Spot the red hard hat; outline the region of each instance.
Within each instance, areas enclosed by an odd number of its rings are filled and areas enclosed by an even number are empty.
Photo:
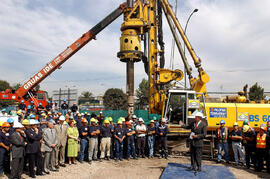
[[[127,120],[125,124],[127,125],[131,125],[132,124],[128,121]]]

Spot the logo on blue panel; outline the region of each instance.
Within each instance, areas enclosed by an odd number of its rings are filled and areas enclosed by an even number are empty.
[[[210,109],[209,107],[209,114],[210,118],[227,118],[227,108],[215,108],[211,107]]]

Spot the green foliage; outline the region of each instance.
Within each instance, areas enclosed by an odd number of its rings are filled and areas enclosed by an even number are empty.
[[[249,92],[249,99],[252,101],[259,101],[264,99],[264,88],[263,88],[260,86],[259,86],[257,82],[252,86],[250,87]]]
[[[89,100],[94,98],[93,93],[89,91],[83,91],[81,94],[80,98],[82,98],[89,99]]]
[[[39,91],[40,89],[40,84],[36,84],[38,85],[34,88],[36,90],[34,91]]]
[[[12,88],[8,82],[4,80],[0,80],[0,91],[5,91],[7,89],[12,89]]]
[[[137,100],[135,106],[136,104],[136,109],[145,109],[149,103],[149,86],[148,79],[147,81],[144,77],[139,85],[138,89],[136,90],[136,94]]]
[[[15,90],[19,89],[22,85],[19,83],[16,84],[11,87]]]
[[[111,88],[107,90],[104,95],[103,98],[104,101],[103,102],[106,110],[126,110],[127,108],[127,98],[126,94],[122,91],[122,89],[115,88]]]

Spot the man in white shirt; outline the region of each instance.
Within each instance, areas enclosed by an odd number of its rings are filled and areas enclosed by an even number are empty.
[[[0,116],[7,116],[6,109],[5,108],[1,110]]]
[[[141,118],[140,117],[138,121],[139,123],[136,127],[137,138],[137,142],[138,156],[139,157],[145,158],[144,149],[145,151],[145,140],[146,130],[146,126],[142,123],[144,123],[144,120]]]

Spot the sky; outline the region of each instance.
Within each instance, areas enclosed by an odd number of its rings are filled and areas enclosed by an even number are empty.
[[[175,7],[177,2],[177,16],[183,28],[189,16],[195,8],[200,9],[191,17],[186,33],[196,53],[202,60],[202,66],[211,78],[207,86],[208,91],[232,92],[241,90],[245,84],[252,85],[257,82],[264,87],[266,91],[270,91],[270,78],[268,77],[270,69],[270,63],[268,59],[270,48],[269,44],[270,38],[269,32],[270,26],[270,12],[264,8],[270,6],[270,1],[264,0],[259,1],[254,0],[170,0],[171,5]],[[0,79],[6,80],[12,84],[25,82],[77,39],[110,13],[124,1],[117,0],[105,0],[101,1],[91,0],[7,0],[0,3]],[[53,90],[75,88],[80,91],[90,91],[95,95],[102,95],[109,88],[122,88],[125,92],[126,78],[126,65],[117,58],[117,53],[121,47],[119,39],[121,35],[120,28],[122,21],[122,17],[120,17],[98,35],[95,40],[91,41],[83,48],[62,65],[61,69],[54,72],[41,83],[41,88],[51,93]],[[184,70],[181,59],[176,48],[172,57],[172,35],[164,17],[164,35],[166,63],[165,67]],[[135,64],[135,89],[143,78],[147,78],[142,61]],[[197,72],[190,57],[187,52],[188,60],[193,69],[193,75],[197,76]]]

